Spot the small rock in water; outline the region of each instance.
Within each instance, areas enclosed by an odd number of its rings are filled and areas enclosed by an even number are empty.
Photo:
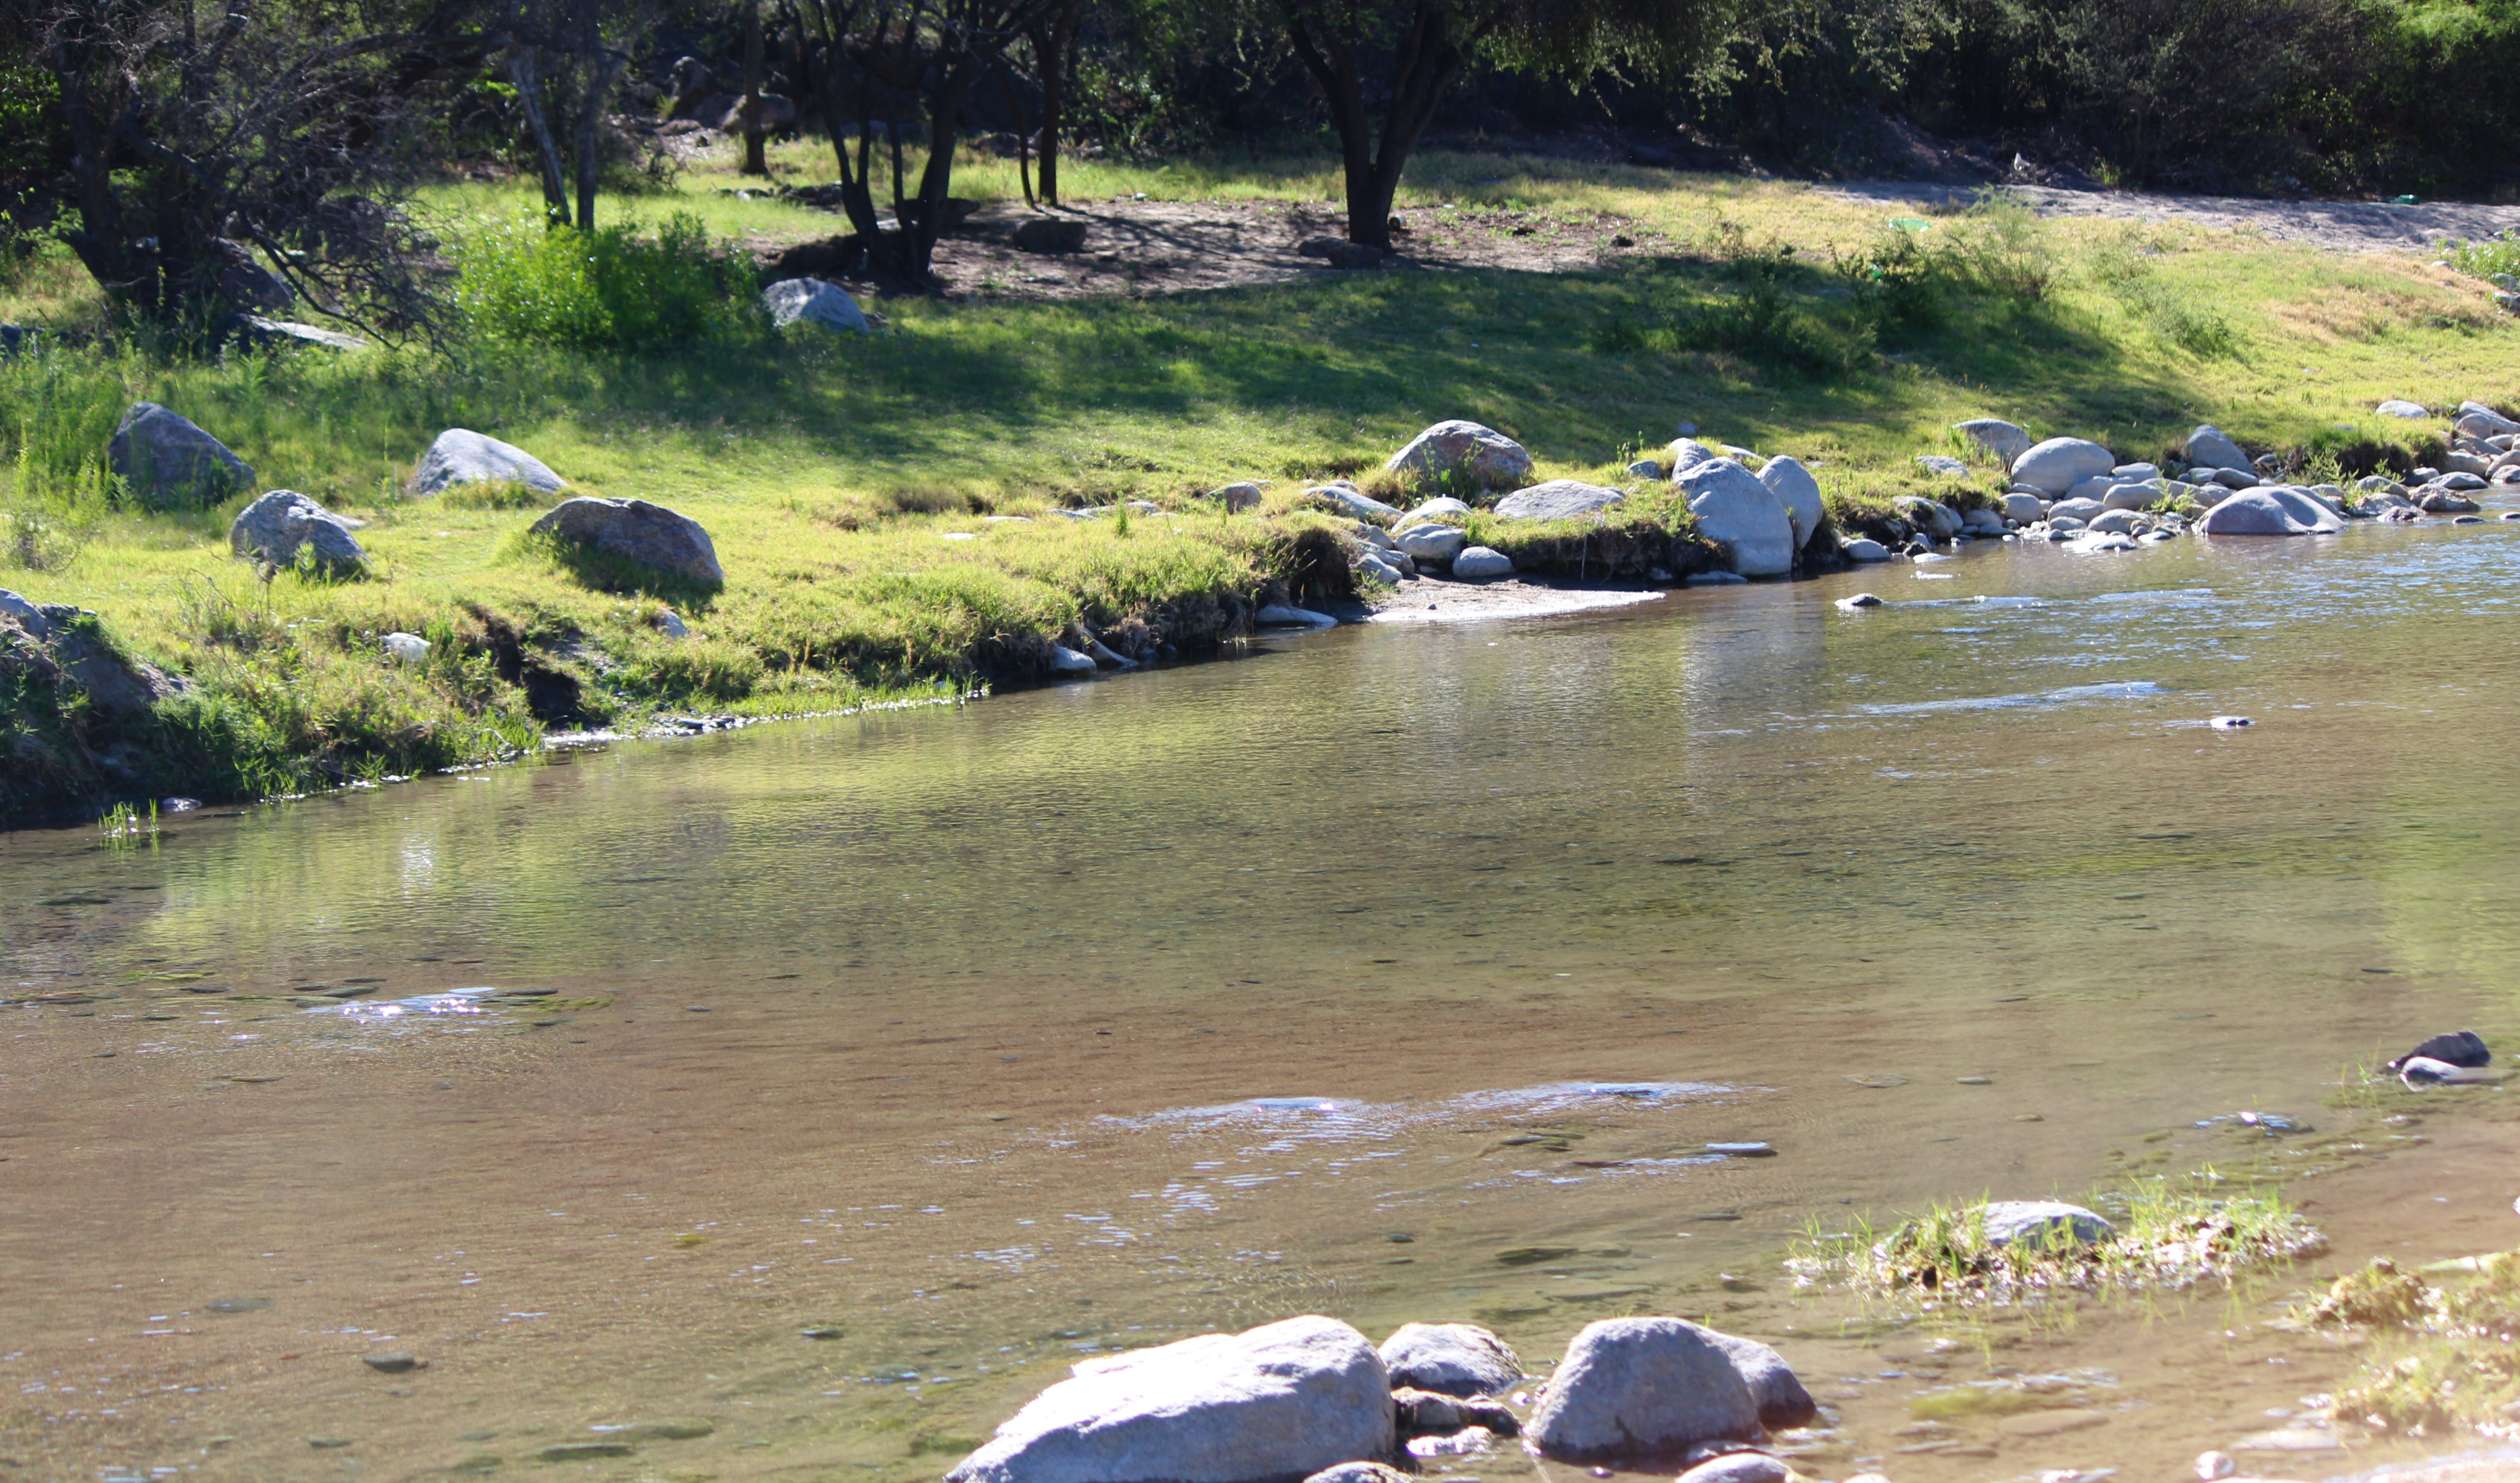
[[[1989,1086],[1993,1084],[1992,1077],[1979,1075],[1956,1077],[1957,1084],[1966,1086]]]
[[[344,1448],[352,1445],[349,1438],[330,1436],[308,1438],[309,1447],[319,1450],[329,1450]]]
[[[1777,1151],[1770,1144],[1755,1142],[1739,1142],[1735,1143],[1710,1143],[1705,1146],[1707,1152],[1737,1157],[1774,1157]]]
[[[806,1327],[799,1330],[800,1336],[810,1340],[831,1340],[844,1337],[844,1331],[840,1326],[825,1325]]]
[[[372,1369],[383,1373],[402,1373],[426,1366],[424,1362],[407,1353],[389,1352],[362,1356],[363,1363]]]
[[[264,1298],[225,1298],[208,1302],[204,1306],[207,1311],[219,1314],[232,1314],[267,1310],[272,1306],[271,1300]]]
[[[635,1450],[630,1444],[614,1441],[562,1443],[544,1447],[534,1455],[537,1461],[548,1462],[561,1462],[631,1456]]]
[[[2228,731],[2246,728],[2254,725],[2250,717],[2232,715],[2213,716],[2208,723],[2212,729]]]
[[[1875,595],[1868,592],[1837,600],[1835,606],[1842,609],[1853,610],[1883,606],[1883,601]]]
[[[2238,1472],[2237,1461],[2228,1454],[2217,1450],[2210,1450],[2199,1455],[2193,1464],[2194,1473],[2201,1483],[2216,1483]]]
[[[1754,1451],[1737,1451],[1726,1453],[1689,1468],[1680,1475],[1681,1483],[1786,1483],[1791,1474],[1785,1463],[1774,1457]]]
[[[1745,584],[1748,578],[1730,571],[1711,570],[1691,574],[1684,580],[1684,586],[1700,587]]]

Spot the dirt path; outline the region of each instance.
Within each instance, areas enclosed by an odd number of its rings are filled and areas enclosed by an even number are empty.
[[[2031,203],[2043,216],[2098,216],[2147,222],[2182,220],[2222,229],[2255,229],[2272,241],[2305,243],[2331,250],[2352,252],[2417,251],[2433,248],[2445,238],[2481,239],[2520,227],[2520,206],[2440,202],[2407,205],[2352,201],[2290,201],[2065,189],[2041,186],[2009,186],[2002,190]],[[1972,200],[1976,188],[1910,182],[1865,182],[1825,188],[1845,197],[1890,204],[1952,204]]]

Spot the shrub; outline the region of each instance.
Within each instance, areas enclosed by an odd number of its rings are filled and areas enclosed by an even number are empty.
[[[714,247],[697,215],[677,212],[651,238],[640,237],[638,224],[627,223],[587,233],[564,227],[547,230],[518,219],[487,225],[455,247],[461,277],[457,295],[462,315],[473,332],[488,337],[594,349],[652,350],[757,333],[763,322],[754,299],[755,274],[742,254]]]

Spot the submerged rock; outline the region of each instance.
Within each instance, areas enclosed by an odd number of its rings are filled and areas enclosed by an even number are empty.
[[[1520,1383],[1523,1371],[1518,1357],[1502,1338],[1482,1326],[1462,1323],[1430,1324],[1409,1323],[1394,1331],[1377,1350],[1393,1385],[1458,1397],[1502,1395]]]
[[[1786,1463],[1774,1456],[1754,1451],[1738,1451],[1722,1454],[1690,1467],[1680,1475],[1679,1483],[1787,1483],[1793,1475]]]
[[[1337,626],[1338,621],[1335,617],[1316,611],[1282,604],[1273,604],[1260,607],[1255,615],[1255,622],[1261,626],[1276,626],[1317,628]]]
[[[1305,1478],[1342,1463],[1372,1461],[1391,1454],[1395,1445],[1395,1412],[1383,1365],[1362,1333],[1335,1320],[1309,1315],[1235,1334],[1209,1334],[1151,1349],[1085,1361],[998,1428],[995,1436],[947,1474],[947,1483],[1241,1483]]]
[[[1819,1415],[1817,1402],[1792,1371],[1780,1353],[1771,1346],[1755,1340],[1710,1329],[1705,1330],[1725,1353],[1749,1389],[1762,1426],[1774,1432],[1806,1425]]]
[[[1422,482],[1433,483],[1458,472],[1484,488],[1517,488],[1527,480],[1535,466],[1531,456],[1518,442],[1480,424],[1455,420],[1430,426],[1386,462],[1389,471],[1414,474]]]
[[[1655,1317],[1605,1320],[1592,1324],[1575,1335],[1525,1430],[1542,1456],[1568,1461],[1586,1461],[1680,1450],[1700,1442],[1754,1437],[1760,1430],[1758,1403],[1717,1333],[1682,1319]]]

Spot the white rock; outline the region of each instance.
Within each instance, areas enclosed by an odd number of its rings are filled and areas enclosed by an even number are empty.
[[[1240,481],[1211,491],[1209,497],[1220,501],[1229,513],[1237,513],[1258,508],[1265,500],[1265,492],[1260,484],[1250,481]]]
[[[2111,472],[2119,482],[2148,483],[2162,478],[2162,472],[2155,464],[2140,462],[2119,466]]]
[[[1413,559],[1422,562],[1450,562],[1467,547],[1467,538],[1463,531],[1449,525],[1428,523],[1413,526],[1404,530],[1399,539],[1400,549]]]
[[[1747,1440],[1759,1433],[1758,1407],[1749,1387],[1712,1331],[1678,1318],[1611,1319],[1589,1325],[1575,1336],[1525,1428],[1530,1444],[1547,1458],[1581,1461],[1669,1451],[1718,1439]]]
[[[2035,495],[2012,493],[2003,496],[2003,512],[2007,518],[2026,524],[2045,517],[2048,512],[2048,502]]]
[[[1497,503],[1493,513],[1502,519],[1557,519],[1596,514],[1625,499],[1621,491],[1569,479],[1557,479],[1516,490]]]
[[[2101,514],[2106,507],[2096,500],[2086,498],[2058,500],[2049,507],[2048,515],[2051,522],[2059,518],[2068,518],[2086,522]]]
[[[1453,559],[1451,570],[1454,577],[1464,580],[1483,580],[1510,576],[1514,569],[1511,558],[1485,546],[1468,546]]]
[[[30,636],[42,638],[50,631],[50,621],[37,606],[14,591],[0,589],[0,614],[13,619]]]
[[[414,665],[425,663],[432,648],[427,641],[414,634],[397,631],[383,635],[381,644],[385,652],[399,664]]]
[[[2164,498],[2164,491],[2152,483],[2120,483],[2112,486],[2099,498],[2104,510],[2117,511],[2142,510]]]
[[[1328,502],[1340,512],[1353,517],[1387,523],[1396,518],[1401,513],[1397,508],[1364,495],[1351,486],[1339,483],[1310,487],[1306,494]]]
[[[1713,449],[1685,435],[1666,447],[1666,463],[1671,471],[1669,478],[1676,480],[1689,469],[1716,460],[1722,456]]]
[[[1755,1451],[1726,1452],[1680,1473],[1678,1483],[1787,1483],[1793,1475],[1785,1463],[1775,1456]]]
[[[1357,538],[1370,546],[1385,552],[1396,552],[1401,548],[1393,535],[1369,522],[1359,521],[1350,527]]]
[[[1413,524],[1448,517],[1465,517],[1473,513],[1472,507],[1458,499],[1446,496],[1427,500],[1414,507],[1399,518],[1394,527],[1404,529]]]
[[[1874,594],[1867,592],[1836,600],[1834,606],[1842,609],[1853,611],[1884,606],[1883,601]]]
[[[1793,520],[1785,507],[1768,487],[1735,461],[1726,458],[1695,466],[1675,477],[1702,535],[1726,549],[1730,569],[1743,576],[1780,575],[1791,571],[1797,545]]]
[[[799,278],[775,282],[764,289],[759,296],[775,327],[783,328],[801,321],[833,333],[870,333],[871,327],[853,297],[836,285],[819,279]]]
[[[2257,487],[2261,480],[2251,472],[2233,469],[2202,471],[2207,479],[2228,489],[2237,490]]]
[[[2200,1483],[2216,1483],[2238,1472],[2238,1463],[2228,1454],[2215,1449],[2199,1455],[2193,1464],[2194,1474]],[[2409,403],[2383,403],[2381,411],[2386,415],[2403,416],[2408,414],[2388,413],[2387,409],[2392,405],[2413,406]],[[2418,407],[2416,415],[2423,415]]]
[[[1098,671],[1098,666],[1094,658],[1086,653],[1054,643],[1051,647],[1051,667],[1055,673],[1067,674],[1089,674]]]
[[[2268,486],[2236,492],[2208,511],[2196,523],[2195,530],[2208,536],[2333,534],[2343,529],[2342,519],[2305,492],[2285,486]]]
[[[1458,472],[1485,488],[1514,488],[1525,482],[1533,471],[1533,459],[1519,443],[1490,428],[1465,421],[1450,421],[1430,426],[1386,462],[1387,470],[1409,473],[1427,483]]]
[[[2088,523],[2087,530],[2096,534],[2134,534],[2138,527],[2138,517],[2133,511],[2121,508],[2105,511]]]
[[[1844,542],[1840,548],[1843,555],[1849,560],[1860,563],[1880,562],[1890,561],[1890,553],[1882,544],[1869,538],[1860,537]]]
[[[690,630],[684,619],[671,608],[663,608],[659,612],[654,620],[654,627],[666,639],[679,641],[690,636]]]
[[[1785,508],[1794,525],[1797,549],[1807,546],[1820,527],[1825,513],[1820,486],[1806,467],[1793,457],[1780,455],[1768,461],[1757,476]]]
[[[2002,1246],[2023,1241],[2035,1246],[2051,1244],[2081,1247],[2101,1244],[2115,1238],[2116,1229],[2097,1213],[2063,1201],[1994,1201],[1983,1207],[1986,1236],[1991,1244]]]
[[[1354,569],[1358,577],[1369,584],[1383,587],[1396,587],[1402,579],[1402,573],[1398,566],[1386,562],[1374,554],[1369,553],[1359,559]]]
[[[1363,1334],[1335,1320],[1308,1315],[1235,1334],[1207,1334],[1160,1347],[1084,1361],[997,1429],[995,1436],[947,1474],[947,1483],[1242,1483],[1305,1477],[1338,1464],[1381,1458],[1394,1448],[1394,1411],[1384,1366]]]
[[[566,487],[565,481],[529,453],[513,445],[465,428],[448,428],[433,440],[415,472],[411,491],[418,496],[430,496],[458,483],[485,481],[513,482],[543,493],[555,493]]]
[[[2505,434],[2520,434],[2520,424],[2481,403],[2468,401],[2461,403],[2453,429],[2462,435],[2482,438]]]
[[[2030,450],[2033,444],[2026,430],[2014,424],[1997,419],[1977,419],[1955,424],[1955,427],[2003,464],[2007,470],[2022,455]]]
[[[352,522],[332,513],[304,493],[276,489],[257,498],[237,515],[231,525],[231,549],[235,555],[276,567],[293,566],[302,548],[311,550],[316,568],[331,575],[347,576],[363,570],[368,558],[350,530]]]
[[[2400,399],[2391,399],[2378,404],[2375,411],[2378,416],[2413,420],[2428,419],[2431,415],[2428,409],[2418,403]],[[2220,1456],[2218,1453],[2207,1456]]]
[[[2211,425],[2199,425],[2187,437],[2182,448],[2190,465],[2197,468],[2249,470],[2254,467],[2250,458],[2235,441]]]
[[[1522,1367],[1513,1350],[1492,1331],[1472,1324],[1404,1324],[1377,1349],[1394,1388],[1407,1387],[1456,1397],[1498,1396],[1512,1390],[1522,1379]]]
[[[1968,466],[1961,460],[1943,455],[1921,455],[1915,461],[1926,472],[1946,477],[1965,477],[1969,472]]]
[[[1337,626],[1338,620],[1330,615],[1287,605],[1273,604],[1260,607],[1255,615],[1255,622],[1261,626],[1319,628]]]
[[[2015,482],[2053,497],[2062,494],[2083,479],[2112,472],[2117,462],[2105,447],[2086,439],[2059,436],[2038,444],[2022,454],[2009,471]]]

